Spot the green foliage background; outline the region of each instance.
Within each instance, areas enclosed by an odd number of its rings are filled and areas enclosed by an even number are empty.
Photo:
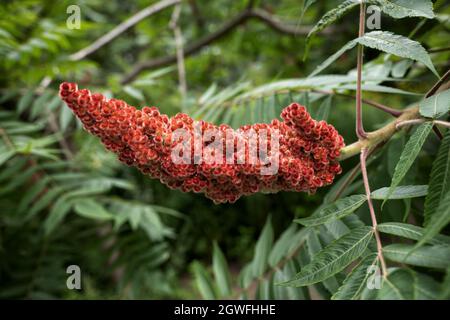
[[[178,75],[176,63],[144,71],[129,83],[120,83],[138,62],[175,54],[174,34],[169,25],[173,8],[168,8],[144,20],[92,54],[78,61],[72,61],[69,56],[87,46],[135,13],[149,5],[148,1],[69,1],[5,0],[0,6],[0,298],[124,299],[199,298],[321,299],[338,298],[448,298],[450,258],[448,232],[449,177],[437,174],[448,169],[449,133],[440,128],[446,138],[442,142],[431,132],[417,151],[410,168],[395,168],[403,150],[415,130],[401,130],[369,160],[369,177],[372,190],[390,186],[393,175],[398,179],[397,200],[374,201],[387,257],[391,273],[381,290],[368,290],[358,286],[366,280],[365,268],[374,264],[374,244],[370,236],[358,254],[352,251],[347,261],[335,261],[342,253],[334,240],[345,250],[355,237],[363,238],[371,224],[367,203],[363,201],[356,207],[350,198],[351,209],[340,219],[330,218],[327,223],[306,227],[296,223],[325,207],[346,196],[365,194],[359,174],[343,192],[339,187],[358,162],[357,156],[343,162],[344,174],[335,184],[312,195],[284,192],[273,195],[259,194],[243,198],[233,205],[215,205],[200,195],[173,191],[118,162],[95,138],[86,133],[56,94],[61,81],[75,81],[82,87],[122,99],[135,106],[155,105],[170,116],[178,112],[218,123],[227,122],[235,127],[245,123],[266,122],[279,115],[280,110],[292,101],[304,103],[316,118],[321,117],[334,125],[349,144],[357,139],[354,132],[354,101],[342,94],[354,95],[355,83],[356,50],[346,51],[319,76],[306,78],[325,60],[357,36],[358,10],[346,0],[343,5],[346,9],[333,14],[340,18],[311,39],[309,53],[304,61],[307,34],[282,34],[260,19],[251,19],[235,27],[225,36],[210,43],[185,60],[187,93],[184,97],[178,89]],[[313,26],[327,12],[336,8],[342,1],[261,0],[257,1],[183,1],[179,23],[186,46],[217,30],[250,5],[271,15],[278,22],[300,30]],[[365,50],[364,97],[400,109],[419,102],[438,79],[423,63],[386,53],[389,49],[369,47]],[[435,50],[449,46],[450,7],[446,1],[435,1],[433,19],[421,14],[397,20],[392,7],[382,14],[381,29],[419,42],[429,53],[432,63],[441,76],[449,67],[450,50]],[[364,125],[367,130],[375,130],[391,120],[389,115],[364,104]],[[68,290],[66,268],[74,263],[82,269],[82,290]],[[81,8],[81,29],[68,30],[66,8],[75,3]],[[328,273],[311,275],[309,262],[328,265]],[[448,104],[441,98],[441,120],[448,118]],[[432,228],[421,229],[428,206]],[[433,249],[422,247],[411,253],[415,240],[421,240]],[[289,280],[300,287],[274,285]],[[322,249],[331,245],[334,252],[327,256]],[[385,190],[377,194],[380,200],[387,198]],[[427,6],[432,1],[418,1],[418,6]],[[356,262],[360,262],[349,277],[345,278]],[[405,191],[401,186],[416,186]]]

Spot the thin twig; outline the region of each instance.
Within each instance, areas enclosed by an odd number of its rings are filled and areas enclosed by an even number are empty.
[[[70,56],[70,60],[75,61],[80,60],[96,51],[130,28],[144,19],[164,9],[179,3],[183,0],[163,0],[156,3],[145,8],[134,15],[128,19],[118,25],[113,29],[106,34],[99,38],[89,46],[75,53]]]
[[[427,51],[430,53],[438,53],[448,51],[450,51],[450,47],[443,47],[439,48],[432,48]]]
[[[364,139],[368,137],[364,129],[362,119],[362,72],[363,58],[364,46],[358,43],[357,64],[357,80],[356,103],[356,134],[359,139]],[[361,1],[360,8],[359,31],[359,37],[363,37],[365,30],[365,5],[364,1]]]
[[[436,124],[441,125],[445,127],[450,128],[450,122],[438,120],[434,120],[433,123]]]
[[[309,26],[296,27],[295,24],[287,23],[283,22],[274,16],[264,10],[248,8],[239,13],[234,17],[227,20],[218,30],[199,39],[186,46],[183,53],[185,58],[198,52],[204,47],[223,38],[236,28],[251,19],[255,19],[264,23],[279,33],[293,36],[300,35],[307,35],[313,27]],[[176,63],[177,59],[176,53],[174,54],[139,62],[133,67],[131,72],[124,76],[120,83],[125,84],[132,82],[142,71],[153,69]],[[338,28],[329,28],[320,32],[320,34],[329,35],[334,33]]]
[[[389,107],[377,102],[370,100],[366,99],[362,99],[363,103],[374,107],[387,113],[395,117],[399,117],[403,112],[404,111],[394,109],[394,108]],[[356,99],[356,97],[350,94],[336,92],[323,90],[313,89],[312,92],[323,93],[323,94],[334,95],[351,98],[352,99]]]
[[[435,84],[426,94],[425,97],[426,98],[430,97],[436,93],[439,89],[445,82],[449,77],[450,79],[450,68]]]
[[[397,130],[405,126],[409,126],[413,125],[420,124],[426,121],[425,119],[414,119],[410,120],[407,120],[399,122],[396,124],[396,128]]]
[[[370,213],[372,222],[373,229],[376,241],[378,257],[380,261],[383,277],[387,277],[387,270],[386,263],[383,256],[382,249],[382,245],[378,229],[377,228],[377,220],[372,201],[370,187],[368,177],[366,164],[366,160],[368,152],[368,148],[362,148],[360,156],[361,170],[366,194]]]

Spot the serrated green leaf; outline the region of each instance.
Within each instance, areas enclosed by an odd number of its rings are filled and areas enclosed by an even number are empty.
[[[420,114],[425,117],[432,118],[438,118],[446,114],[450,111],[450,89],[443,91],[421,101],[419,105]]]
[[[354,195],[344,198],[338,200],[334,203],[327,205],[313,215],[307,218],[295,219],[294,222],[299,223],[305,226],[314,226],[322,224],[333,219],[339,219],[344,217],[352,213],[364,203],[368,198],[364,195]]]
[[[331,10],[326,13],[321,18],[311,30],[307,36],[307,46],[309,43],[311,38],[316,34],[335,22],[351,10],[356,6],[358,6],[359,2],[354,0],[346,0],[335,8]]]
[[[377,266],[378,257],[376,253],[367,256],[363,259],[360,262],[347,276],[342,285],[338,290],[332,297],[331,299],[336,300],[354,300],[358,298],[366,285],[367,287],[367,281],[371,274],[368,269],[373,266]]]
[[[442,141],[436,159],[434,160],[430,176],[430,191],[425,200],[424,208],[425,227],[429,224],[431,217],[435,215],[437,209],[445,194],[450,188],[450,130],[449,130]]]
[[[409,17],[423,17],[431,19],[435,17],[433,10],[433,3],[429,0],[412,1],[410,0],[368,0],[367,3],[370,4],[374,4],[380,7],[383,12],[396,19],[404,18]]]
[[[205,268],[200,264],[200,263],[196,262],[193,265],[193,271],[195,278],[197,287],[199,291],[203,298],[204,299],[208,300],[212,300],[217,299],[217,297],[213,287],[212,280],[209,274]]]
[[[341,271],[353,261],[363,254],[372,238],[373,234],[373,229],[370,227],[362,227],[360,228],[352,229],[350,232],[339,239],[331,243],[318,253],[310,263],[303,268],[301,270],[293,279],[279,285],[290,286],[301,286],[310,285],[324,280],[332,276]]]
[[[396,269],[391,272],[383,283],[381,290],[378,293],[377,299],[384,300],[434,300],[438,298],[437,294],[439,289],[439,285],[435,280],[428,276],[414,271],[410,269]]]
[[[313,71],[309,77],[312,77],[321,72],[335,61],[345,52],[355,47],[358,43],[365,46],[398,56],[418,61],[427,66],[438,78],[439,76],[427,52],[421,45],[421,44],[408,38],[385,31],[374,31],[367,33],[363,36],[350,41],[335,53],[323,62]]]
[[[383,248],[383,253],[384,257],[392,261],[416,266],[445,269],[450,265],[450,246],[446,245],[442,245],[424,246],[416,249],[414,245],[404,244],[391,244]]]
[[[389,199],[403,199],[421,197],[426,196],[428,192],[428,185],[412,185],[408,186],[397,186],[395,190],[389,197]],[[371,192],[371,199],[382,200],[388,199],[388,195],[389,189],[388,187],[384,187]]]
[[[322,245],[318,236],[315,230],[311,229],[307,238],[307,243],[306,241],[308,251],[311,261],[314,259],[315,255],[323,249]],[[322,281],[322,283],[327,290],[332,294],[337,291],[338,287],[339,289],[339,284],[335,276],[332,276]]]
[[[93,219],[104,220],[108,220],[113,218],[111,214],[108,211],[107,212],[103,206],[92,199],[88,198],[83,198],[74,200],[74,211],[79,215],[88,218]]]
[[[404,223],[392,222],[378,224],[377,228],[379,231],[388,234],[390,234],[414,240],[420,240],[423,236],[425,229],[414,225]],[[450,245],[450,237],[443,235],[437,235],[429,240],[429,244],[438,245],[443,245],[447,244]]]
[[[219,246],[214,241],[213,250],[213,271],[216,281],[219,292],[222,297],[227,297],[231,295],[231,278],[229,268],[226,260]]]
[[[439,76],[427,52],[420,43],[412,40],[403,36],[394,34],[386,31],[372,31],[355,40],[359,43],[365,46],[379,50],[387,53],[421,62],[426,66],[439,78]]]
[[[254,258],[252,262],[252,266],[253,276],[258,277],[262,275],[265,271],[268,263],[268,258],[272,247],[273,241],[273,230],[270,218],[269,216],[255,247],[255,253]]]
[[[434,237],[445,227],[450,223],[450,190],[448,190],[446,194],[440,203],[436,211],[431,217],[428,224],[425,227],[425,231],[423,236],[417,244],[417,247],[419,247]]]
[[[414,299],[417,300],[434,300],[438,299],[438,295],[440,287],[439,283],[437,283],[434,279],[427,275],[420,273],[415,272]]]
[[[400,159],[396,166],[388,192],[383,204],[388,200],[407,173],[420,151],[434,124],[427,122],[419,126],[412,136],[410,138],[401,154]]]
[[[414,295],[414,280],[413,271],[408,269],[398,269],[391,272],[383,283],[382,288],[378,291],[377,299],[382,300],[412,300]]]

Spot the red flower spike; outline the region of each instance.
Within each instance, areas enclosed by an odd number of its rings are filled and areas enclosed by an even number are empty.
[[[96,93],[92,94],[86,89],[78,90],[76,83],[61,83],[59,93],[61,98],[81,121],[87,131],[99,137],[107,149],[117,154],[120,161],[128,165],[136,167],[143,173],[159,180],[171,188],[189,192],[203,193],[216,203],[234,202],[242,196],[261,191],[268,192],[277,192],[282,190],[314,193],[317,188],[331,184],[336,174],[340,174],[342,170],[336,159],[344,145],[343,139],[332,125],[312,119],[304,106],[294,103],[283,109],[281,115],[282,121],[275,119],[269,124],[245,125],[234,131],[227,125],[215,125],[202,121],[196,122],[186,114],[180,113],[171,118],[163,114],[155,107],[145,107],[139,110],[118,99],[106,99],[103,95]],[[184,149],[177,154],[187,161],[180,164],[172,161],[172,153],[182,140],[174,139],[179,129],[187,131],[191,143],[190,152]],[[263,174],[263,169],[275,162],[278,166],[275,171]],[[221,133],[210,137],[206,134],[203,140],[197,140],[208,130]],[[279,138],[276,147],[271,139],[272,135]],[[200,158],[196,153],[200,149]]]

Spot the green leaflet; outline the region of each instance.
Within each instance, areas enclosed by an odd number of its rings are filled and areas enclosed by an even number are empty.
[[[425,200],[424,208],[425,226],[429,224],[430,220],[435,213],[446,192],[450,189],[450,130],[449,130],[442,141],[436,158],[433,163],[429,183],[429,189],[430,191]]]
[[[214,241],[213,258],[213,271],[216,281],[218,289],[222,297],[226,297],[231,295],[231,278],[228,266],[226,259],[217,243]]]
[[[268,259],[273,243],[273,230],[272,225],[270,220],[270,216],[269,216],[266,223],[256,244],[255,248],[255,252],[254,259],[252,262],[252,266],[253,276],[258,277],[262,275],[265,271],[268,264]]]
[[[88,198],[82,198],[74,201],[74,211],[81,216],[92,219],[107,220],[114,218],[109,212],[104,209],[104,207],[92,199]]]
[[[398,19],[408,17],[423,17],[431,19],[435,17],[433,10],[433,3],[429,0],[412,1],[408,0],[369,0],[366,2],[379,6],[382,11],[392,17]]]
[[[450,299],[450,267],[448,268],[447,268],[445,277],[441,285],[441,287],[439,297],[441,299]]]
[[[383,283],[382,287],[378,294],[377,299],[384,300],[423,300],[430,299],[432,300],[437,299],[437,293],[440,285],[434,281],[431,277],[418,273],[410,269],[396,269],[389,274],[387,279]]]
[[[381,232],[394,235],[403,237],[409,239],[416,240],[420,240],[423,236],[425,232],[425,229],[414,225],[404,223],[392,222],[384,223],[378,225],[377,229]],[[440,245],[446,245],[444,244],[450,245],[450,237],[443,235],[437,235],[429,240],[429,244]]]
[[[309,33],[307,37],[308,43],[312,36],[326,28],[328,26],[332,24],[356,6],[360,5],[357,1],[353,0],[346,0],[335,8],[329,11],[320,19]]]
[[[348,274],[342,285],[338,290],[332,297],[333,300],[351,300],[358,299],[362,291],[367,284],[368,279],[371,275],[370,268],[376,267],[377,265],[378,258],[376,253],[367,256]]]
[[[442,245],[424,246],[419,248],[415,248],[414,245],[402,244],[391,244],[383,248],[383,253],[384,257],[392,261],[418,266],[442,269],[446,269],[450,264],[450,246],[446,245]]]
[[[196,262],[193,265],[193,271],[195,278],[197,287],[200,292],[200,293],[204,299],[208,300],[212,300],[217,299],[217,297],[213,286],[211,277],[207,271],[200,263]]]
[[[438,118],[444,115],[449,112],[450,108],[450,88],[444,91],[436,94],[420,102],[419,107],[420,114],[425,117],[432,118]]]
[[[408,38],[385,31],[372,31],[357,39],[357,42],[365,46],[398,56],[418,61],[422,63],[426,66],[439,78],[439,76],[427,52],[420,43],[412,40]]]
[[[433,123],[427,122],[419,126],[412,136],[411,136],[401,154],[400,159],[395,168],[394,175],[393,174],[391,185],[388,192],[383,204],[389,199],[390,195],[394,192],[396,188],[403,179],[407,173],[414,161],[418,155],[425,141],[429,134],[432,129]]]
[[[354,195],[338,200],[334,203],[327,205],[312,216],[305,218],[297,219],[293,221],[306,226],[314,226],[322,224],[332,219],[339,219],[344,217],[352,213],[364,203],[368,198],[364,195]]]
[[[448,190],[446,194],[440,203],[434,215],[430,218],[429,222],[425,227],[425,231],[423,236],[417,245],[417,248],[427,242],[441,231],[450,221],[450,190]]]
[[[310,229],[309,235],[307,239],[307,247],[310,258],[310,262],[311,261],[313,260],[315,255],[323,249],[323,247],[318,236],[315,229]],[[337,291],[338,287],[339,289],[339,284],[335,276],[331,276],[323,281],[322,283],[325,288],[332,294]]]
[[[394,55],[418,61],[427,66],[438,78],[439,76],[427,52],[420,43],[412,40],[403,36],[394,34],[386,31],[373,31],[368,33],[363,36],[350,41],[339,50],[322,63],[311,73],[310,77],[314,76],[321,72],[335,61],[345,52],[353,48],[358,44],[359,44]]]
[[[412,185],[410,186],[400,186],[396,187],[395,191],[389,196],[389,199],[403,199],[421,197],[426,196],[428,192],[428,185]],[[388,195],[389,189],[388,187],[384,187],[379,189],[372,192],[370,198],[378,200],[383,200],[388,199]]]
[[[337,240],[332,242],[314,256],[312,261],[307,265],[291,280],[280,284],[286,286],[305,286],[320,282],[332,276],[341,271],[353,261],[362,255],[372,238],[373,234],[373,228],[366,226],[354,229],[353,229],[347,234]]]

